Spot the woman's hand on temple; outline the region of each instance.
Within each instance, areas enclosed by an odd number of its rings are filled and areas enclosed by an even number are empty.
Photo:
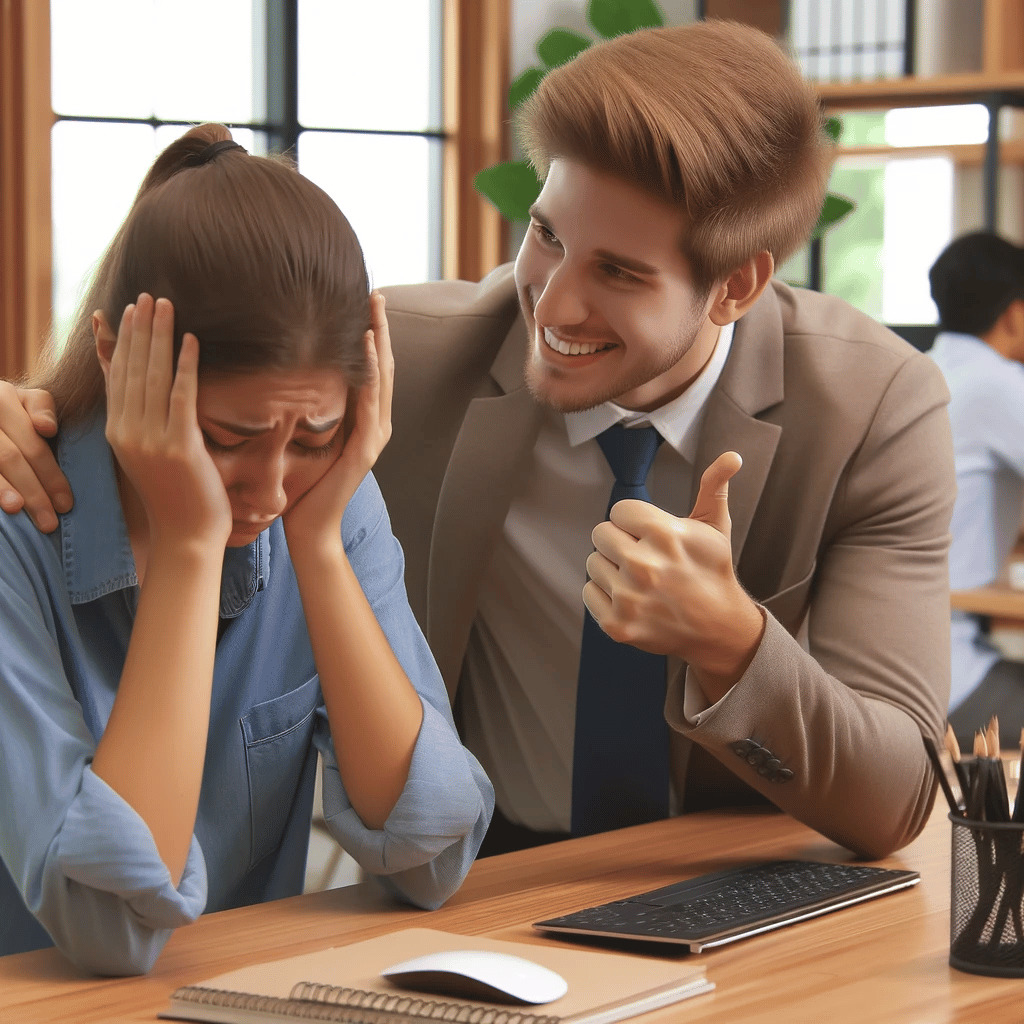
[[[383,294],[374,291],[370,299],[371,327],[364,337],[368,368],[368,379],[359,390],[350,389],[343,427],[345,439],[339,455],[330,469],[282,518],[292,552],[297,544],[325,542],[340,543],[340,523],[348,502],[374,464],[391,436],[391,412],[394,378],[394,366]]]
[[[107,438],[121,467],[146,512],[151,543],[164,539],[178,542],[198,540],[224,546],[232,529],[232,512],[224,484],[206,448],[197,422],[198,340],[192,333],[184,336],[176,371],[173,366],[174,310],[169,300],[142,294],[136,305],[127,307],[122,318],[114,351],[105,369],[107,397]]]

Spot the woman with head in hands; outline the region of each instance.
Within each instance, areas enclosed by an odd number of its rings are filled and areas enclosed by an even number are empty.
[[[85,970],[112,974],[146,972],[173,930],[207,912],[295,894],[302,889],[318,751],[322,755],[324,814],[334,837],[366,871],[414,905],[436,907],[458,888],[476,853],[494,804],[491,784],[457,737],[443,684],[405,596],[402,555],[370,469],[389,436],[393,370],[383,298],[370,292],[361,249],[346,219],[327,195],[281,160],[250,156],[219,125],[196,127],[160,154],[102,262],[63,354],[41,373],[39,384],[53,393],[62,425],[55,449],[78,500],[53,534],[40,534],[23,515],[0,519],[0,789],[0,955],[53,943]]]

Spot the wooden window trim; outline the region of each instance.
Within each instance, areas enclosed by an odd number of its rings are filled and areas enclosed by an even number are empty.
[[[31,370],[50,332],[52,297],[51,130],[55,120],[51,100],[49,4],[35,0],[0,0],[0,318],[0,378],[15,378]],[[444,53],[442,57],[444,125],[442,264],[444,277],[478,280],[507,258],[509,230],[505,220],[473,188],[472,179],[480,169],[508,158],[510,148],[506,104],[510,57],[510,0],[443,0]]]
[[[0,378],[16,378],[32,368],[49,332],[52,297],[50,131],[54,120],[51,105],[50,76],[49,3],[33,0],[0,0],[0,325]]]
[[[446,140],[443,167],[442,273],[444,277],[477,281],[508,258],[509,232],[507,221],[473,189],[473,176],[485,167],[509,159],[510,144],[507,105],[510,58],[510,0],[443,0],[443,111]]]

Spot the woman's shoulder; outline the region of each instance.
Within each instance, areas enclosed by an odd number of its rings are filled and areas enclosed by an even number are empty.
[[[66,590],[66,586],[61,547],[61,527],[48,534],[39,531],[26,512],[22,511],[12,515],[0,511],[0,578],[3,582],[0,593],[8,597],[14,592],[30,588],[35,591]]]
[[[346,549],[359,542],[386,522],[390,533],[390,525],[384,500],[376,480],[372,472],[368,472],[351,498],[346,508],[342,522],[342,536]]]

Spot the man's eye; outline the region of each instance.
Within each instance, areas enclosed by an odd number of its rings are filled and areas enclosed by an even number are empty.
[[[613,264],[605,264],[603,267],[604,272],[610,277],[623,282],[638,282],[639,278],[627,271]]]
[[[545,244],[558,244],[558,239],[550,229],[541,223],[534,222],[534,230]]]

